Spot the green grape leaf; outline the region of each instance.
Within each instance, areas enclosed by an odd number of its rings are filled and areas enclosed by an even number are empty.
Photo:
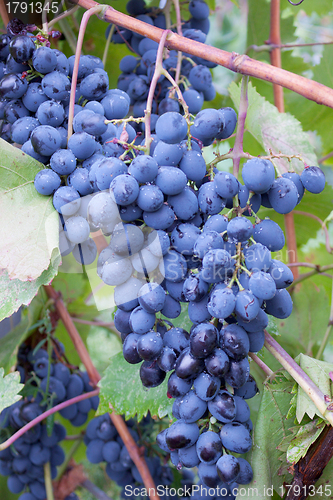
[[[127,419],[137,416],[139,422],[150,411],[152,416],[157,415],[160,419],[168,415],[171,417],[173,400],[167,398],[167,377],[163,383],[158,387],[147,389],[143,387],[140,379],[139,372],[141,364],[132,365],[126,362],[121,352],[111,358],[110,363],[104,374],[99,384],[101,390],[99,395],[100,399],[100,404],[98,410],[98,414],[102,414],[110,411],[110,405],[113,407],[115,412],[122,415]]]
[[[292,463],[296,463],[305,456],[307,452],[310,447],[316,440],[324,429],[326,424],[322,423],[318,425],[318,420],[316,419],[307,424],[300,427],[299,428],[296,434],[292,439],[287,450],[287,461],[292,464]]]
[[[266,154],[277,154],[281,153],[289,155],[300,155],[305,162],[309,165],[317,165],[318,163],[314,150],[307,133],[303,131],[299,121],[288,113],[279,113],[276,107],[270,103],[258,93],[251,83],[249,83],[248,90],[248,101],[249,103],[246,120],[245,127],[263,148]],[[274,158],[272,161],[280,174],[290,170],[291,165],[296,172],[301,172],[304,168],[304,163],[297,159],[292,159],[290,164],[286,158]],[[238,85],[233,82],[229,88],[230,94],[236,108],[238,109],[240,100],[240,84]]]
[[[44,270],[48,269],[52,260],[58,255],[59,227],[58,216],[52,205],[52,197],[39,195],[34,187],[33,181],[36,174],[44,166],[28,155],[1,139],[0,144],[1,151],[0,170],[0,211],[1,215],[0,268],[7,270],[9,278],[24,281],[34,281],[41,275]]]
[[[271,499],[273,495],[273,486],[276,492],[280,491],[284,481],[291,480],[292,476],[281,470],[281,459],[282,453],[277,448],[283,439],[287,437],[290,428],[293,424],[293,420],[286,418],[292,397],[292,393],[293,381],[286,381],[284,377],[281,377],[278,382],[265,385],[256,422],[253,433],[253,446],[251,452],[248,453],[246,458],[250,461],[254,473],[254,477],[251,483],[247,486],[242,486],[242,499],[259,498],[263,500]]]
[[[12,405],[23,397],[18,394],[23,388],[25,385],[20,383],[20,372],[14,372],[10,373],[4,377],[4,369],[0,367],[0,414],[3,409]]]
[[[6,270],[0,270],[0,321],[5,318],[8,317],[18,310],[21,305],[29,305],[34,296],[36,295],[40,286],[49,284],[56,274],[58,266],[60,265],[61,259],[59,254],[56,259],[52,262],[47,270],[43,271],[39,277],[31,281],[22,281],[18,279],[10,279]]]
[[[303,370],[319,388],[324,394],[331,398],[332,397],[331,382],[328,372],[332,371],[332,364],[312,358],[301,353],[295,360]],[[298,422],[300,423],[305,415],[307,415],[312,419],[316,415],[324,419],[323,415],[319,411],[309,397],[302,388],[298,386],[296,417]]]

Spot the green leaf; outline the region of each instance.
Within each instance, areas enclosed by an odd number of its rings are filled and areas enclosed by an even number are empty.
[[[5,336],[0,339],[0,366],[6,367],[6,372],[15,363],[15,359],[13,359],[13,354],[15,350],[29,335],[29,331],[32,325],[34,325],[39,318],[43,305],[40,296],[37,295],[32,301],[28,309],[23,312],[21,322]]]
[[[317,165],[317,159],[307,133],[303,131],[300,122],[288,113],[279,113],[276,107],[270,103],[263,97],[259,95],[250,82],[248,89],[248,100],[249,104],[245,126],[250,133],[261,145],[266,153],[269,155],[271,150],[273,154],[281,153],[291,155],[300,155],[308,165]],[[272,160],[280,174],[286,171],[290,170],[291,164],[296,172],[301,172],[304,168],[304,163],[297,159],[292,159],[291,163],[286,159],[282,158],[276,159]],[[240,85],[236,85],[233,81],[229,88],[230,94],[237,109],[238,109],[240,100]]]
[[[23,397],[17,394],[23,389],[24,385],[20,383],[20,372],[14,372],[10,373],[4,377],[4,369],[0,367],[0,414],[3,409],[12,405]]]
[[[320,286],[315,286],[309,279],[294,290],[292,294],[293,306],[293,311],[290,317],[283,320],[276,320],[281,339],[288,344],[284,344],[290,354],[296,356],[300,351],[311,356],[315,346],[319,345],[325,333],[329,319],[330,309],[329,298],[324,287]]]
[[[121,352],[111,358],[109,367],[105,371],[104,375],[99,384],[101,388],[100,395],[100,404],[98,410],[98,414],[102,414],[110,411],[111,404],[117,414],[122,414],[128,419],[137,415],[138,422],[150,411],[152,416],[157,415],[160,419],[167,415],[172,415],[172,408],[173,400],[167,398],[167,379],[158,387],[147,389],[143,387],[140,379],[139,372],[141,364],[132,365],[126,362]]]
[[[309,423],[300,427],[295,437],[291,441],[288,448],[287,453],[287,461],[290,463],[296,463],[305,456],[310,446],[314,443],[326,426],[322,422],[318,427],[318,422],[317,419]]]
[[[277,448],[281,441],[288,435],[288,431],[294,420],[286,418],[292,397],[291,391],[293,386],[293,381],[285,381],[284,378],[277,383],[265,385],[256,423],[253,434],[253,445],[252,450],[247,459],[250,460],[254,473],[254,480],[247,486],[242,486],[242,498],[259,498],[263,500],[271,499],[273,494],[271,486],[277,491],[281,491],[280,489],[284,481],[289,482],[292,476],[287,473],[281,473],[281,463],[280,458],[282,454]]]
[[[49,284],[57,273],[57,269],[61,261],[61,257],[59,255],[50,265],[48,269],[42,272],[42,273],[37,279],[30,281],[22,281],[18,279],[9,279],[7,271],[0,271],[0,321],[17,311],[21,305],[29,305],[34,296],[36,295],[40,286]]]
[[[331,381],[329,376],[329,372],[332,371],[332,364],[312,358],[301,353],[296,359],[295,359],[303,370],[319,388],[323,393],[331,398]],[[298,386],[296,417],[298,422],[300,423],[306,414],[312,419],[316,415],[324,419],[323,415],[319,411],[309,397],[302,388]]]
[[[1,139],[0,144],[1,151],[0,170],[0,211],[1,215],[0,268],[7,270],[10,279],[18,279],[22,281],[34,281],[41,275],[44,270],[48,269],[52,260],[58,256],[59,227],[58,216],[52,205],[52,197],[39,195],[34,187],[33,180],[38,171],[45,167],[28,155]]]

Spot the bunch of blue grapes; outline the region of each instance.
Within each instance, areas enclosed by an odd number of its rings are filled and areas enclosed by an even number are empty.
[[[119,66],[121,71],[118,81],[118,88],[128,93],[131,99],[134,118],[143,117],[147,104],[148,91],[155,68],[158,43],[128,29],[110,25],[107,29],[105,35],[107,39],[112,28],[111,42],[116,43],[125,43],[135,55],[126,55],[121,61]],[[198,57],[183,53],[181,62],[180,75],[180,86],[183,92],[183,97],[189,108],[190,113],[195,114],[200,111],[204,102],[213,100],[216,94],[210,69],[217,65]],[[209,18],[209,6],[202,0],[191,0],[187,6],[191,17],[186,21],[182,21],[182,35],[187,38],[205,43],[210,25]],[[168,111],[180,111],[179,101],[170,92],[170,84],[165,77],[161,75],[156,88],[153,103],[153,112],[151,118],[151,126],[154,132],[157,117]],[[144,1],[128,1],[127,10],[130,15],[141,21],[162,29],[166,29],[166,17],[160,9],[147,7]],[[178,57],[178,51],[169,51],[163,62],[163,67],[175,78]],[[144,124],[141,128],[144,132]]]
[[[50,463],[52,480],[57,477],[57,467],[64,463],[65,455],[63,450],[59,443],[66,437],[66,428],[55,422],[50,435],[46,422],[42,422],[36,425],[15,441],[12,446],[0,452],[0,475],[8,477],[7,484],[9,491],[15,494],[21,494],[18,500],[44,500],[46,496],[44,477],[44,464]],[[18,402],[2,411],[0,427],[2,435],[10,435],[41,414],[43,410],[39,404],[29,397]]]
[[[68,363],[65,358],[63,345],[59,341],[55,341],[50,357],[47,349],[42,348],[32,349],[30,345],[22,344],[19,349],[17,369],[21,375],[21,382],[30,386],[34,389],[34,403],[39,405],[42,411],[85,393],[93,391],[94,389],[90,382],[87,372],[80,371]],[[73,426],[79,427],[86,423],[90,410],[97,410],[99,400],[99,396],[94,396],[66,407],[59,412],[62,417],[70,421]]]
[[[24,342],[19,348],[17,369],[21,375],[21,381],[29,388],[28,395],[1,412],[0,426],[1,438],[5,439],[50,408],[60,403],[79,395],[93,390],[86,372],[74,371],[68,367],[64,357],[64,347],[56,340],[50,356],[45,348],[33,348]],[[46,496],[44,476],[44,465],[49,462],[53,481],[57,476],[57,468],[65,461],[65,455],[60,443],[66,438],[66,430],[64,426],[56,422],[51,424],[45,420],[33,427],[16,440],[12,446],[0,452],[0,474],[8,477],[7,482],[8,490],[15,494],[21,494],[18,500],[44,500]],[[61,416],[69,420],[73,426],[82,426],[87,420],[90,409],[96,410],[99,402],[98,395],[67,407],[60,411]],[[65,500],[76,500],[77,496],[73,492]]]
[[[84,441],[87,446],[86,453],[87,458],[90,463],[95,464],[106,463],[105,471],[109,478],[122,488],[121,498],[140,498],[140,494],[134,492],[145,488],[140,473],[131,458],[128,451],[111,420],[109,414],[104,414],[96,417],[90,421],[87,427]],[[145,445],[145,460],[157,489],[160,488],[162,493],[165,488],[174,484],[175,480],[173,472],[167,463],[167,457],[158,456],[151,447],[151,434],[153,430],[154,421],[149,414],[139,424],[133,419],[126,422],[127,427],[129,432],[139,447]],[[186,486],[190,490],[194,480],[194,475],[192,471],[182,471],[178,478],[178,480],[182,486]]]

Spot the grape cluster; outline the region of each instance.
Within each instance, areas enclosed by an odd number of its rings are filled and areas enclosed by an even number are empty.
[[[106,472],[109,478],[123,488],[122,493],[122,498],[133,497],[137,498],[137,495],[133,495],[134,489],[144,485],[140,473],[131,458],[127,449],[112,422],[109,415],[105,414],[97,417],[90,421],[87,427],[84,441],[87,446],[86,453],[87,458],[90,463],[95,464],[106,462]],[[161,458],[153,453],[152,456],[147,456],[147,441],[153,429],[153,421],[149,414],[141,421],[139,426],[133,419],[126,422],[128,430],[132,437],[139,446],[145,444],[145,460],[157,488],[164,488],[171,485],[174,481],[174,476],[172,471],[169,466],[161,463]],[[189,487],[193,485],[194,475],[191,471],[183,471],[180,478],[181,484]]]
[[[50,462],[52,480],[57,477],[57,467],[63,463],[65,456],[63,450],[59,444],[66,436],[66,429],[59,423],[54,423],[51,435],[48,434],[47,426],[45,422],[35,425],[35,426],[14,442],[12,446],[0,452],[0,474],[3,476],[8,476],[7,482],[7,486],[10,491],[15,494],[22,493],[18,500],[44,500],[46,497],[44,478],[44,464]],[[27,398],[16,403],[1,413],[1,429],[11,433],[15,432],[42,413],[42,409],[38,403],[34,402],[31,398]]]
[[[114,299],[117,306],[114,322],[122,337],[124,358],[131,364],[140,363],[140,377],[145,388],[161,385],[168,372],[168,396],[174,398],[173,413],[177,421],[159,435],[158,443],[178,468],[197,466],[201,483],[212,488],[224,487],[232,499],[233,489],[252,480],[252,469],[245,459],[232,455],[246,453],[251,447],[251,421],[247,400],[257,393],[256,383],[249,373],[248,353],[262,349],[269,315],[283,320],[292,313],[292,301],[287,289],[294,279],[287,265],[272,258],[271,252],[282,250],[285,242],[283,230],[270,219],[260,220],[256,214],[261,206],[272,208],[279,213],[289,213],[300,202],[305,190],[319,194],[325,187],[325,174],[316,166],[306,166],[301,175],[291,171],[276,178],[273,164],[268,159],[252,158],[242,168],[243,186],[233,175],[205,163],[202,148],[232,136],[237,122],[236,112],[230,108],[200,110],[204,99],[209,100],[213,94],[209,69],[201,60],[182,59],[181,74],[192,87],[182,87],[184,98],[195,118],[180,113],[179,102],[172,97],[167,79],[160,80],[153,106],[151,149],[145,148],[145,128],[126,118],[131,109],[135,117],[143,116],[156,57],[156,43],[117,27],[111,38],[116,43],[126,41],[141,58],[126,56],[122,61],[118,89],[108,89],[108,77],[99,58],[84,55],[80,59],[73,131],[67,145],[68,106],[74,60],[40,42],[32,34],[3,35],[0,41],[0,70],[5,74],[0,81],[0,116],[3,120],[2,138],[22,145],[22,150],[50,166],[37,173],[34,185],[39,193],[53,196],[53,203],[60,216],[60,249],[63,257],[71,252],[79,263],[90,264],[95,260],[98,250],[89,233],[101,230],[111,241],[98,257],[97,272],[105,284],[114,287]],[[87,430],[88,458],[95,463],[106,460],[108,471],[121,486],[140,480],[108,417],[93,419]],[[73,373],[57,358],[48,359],[45,350],[41,349],[28,360],[42,389],[36,403],[45,402],[45,390],[48,383],[54,404],[92,389],[85,374]],[[183,25],[184,36],[201,38],[209,29],[207,4],[200,0],[193,0],[188,4],[192,19]],[[164,27],[164,15],[145,7],[144,3],[131,0],[128,4],[129,13],[148,23]],[[94,404],[88,400],[65,409],[63,415],[75,425],[82,425]],[[188,304],[188,316],[193,326],[188,331],[173,326],[172,321],[180,315],[182,302]],[[172,51],[162,64],[172,73],[177,63],[176,55]],[[150,464],[159,484],[164,473],[154,461]],[[116,448],[121,466],[107,454]],[[191,105],[188,92],[195,98]]]
[[[67,363],[64,359],[64,349],[61,343],[57,341],[54,345],[51,356],[49,356],[47,350],[42,348],[35,350],[25,344],[21,344],[18,355],[18,364],[16,369],[21,373],[21,382],[27,384],[31,384],[36,387],[36,391],[34,402],[41,408],[41,412],[48,408],[59,404],[82,394],[93,391],[87,372],[69,368]],[[97,395],[73,404],[63,409],[59,412],[63,418],[68,419],[72,425],[78,427],[84,424],[88,418],[88,414],[91,409],[96,410],[100,401]]]
[[[129,94],[133,108],[133,114],[134,118],[143,117],[147,104],[147,99],[149,88],[155,67],[158,43],[128,29],[110,25],[107,29],[105,35],[107,39],[112,28],[111,42],[116,43],[125,43],[135,55],[126,55],[121,61],[119,66],[121,71],[118,81],[118,88]],[[190,113],[195,114],[200,111],[204,102],[213,100],[216,94],[209,68],[215,67],[217,65],[198,57],[187,54],[182,54],[180,73],[181,88],[184,99],[188,106]],[[191,17],[186,21],[182,21],[182,33],[184,37],[204,43],[210,27],[209,18],[209,6],[202,0],[191,0],[188,6]],[[155,130],[155,125],[159,115],[169,111],[180,111],[178,101],[170,90],[170,84],[163,74],[159,79],[154,95],[153,106],[153,113],[151,119],[152,130]],[[129,14],[139,20],[162,29],[167,29],[165,14],[156,8],[147,8],[144,1],[128,1],[127,10]],[[163,62],[164,69],[168,71],[175,78],[178,59],[178,53],[170,50]],[[141,128],[144,132],[144,124]]]
[[[11,406],[4,409],[1,414],[0,425],[1,434],[12,434],[53,406],[83,393],[93,391],[86,372],[72,373],[62,360],[64,349],[61,343],[56,341],[50,357],[45,349],[41,348],[33,349],[28,345],[24,343],[19,348],[17,369],[21,375],[21,382],[30,387],[33,394],[25,397]],[[8,476],[7,485],[9,490],[16,494],[22,493],[18,500],[44,500],[46,496],[44,476],[44,464],[50,463],[52,480],[57,477],[57,469],[64,461],[65,455],[60,443],[66,437],[66,430],[64,426],[58,423],[54,423],[50,433],[49,423],[43,421],[24,433],[22,437],[18,438],[11,447],[0,452],[0,475]],[[90,409],[96,410],[99,402],[98,395],[71,405],[60,411],[61,415],[75,426],[81,426],[86,422]],[[71,495],[67,500],[75,500],[76,496]]]

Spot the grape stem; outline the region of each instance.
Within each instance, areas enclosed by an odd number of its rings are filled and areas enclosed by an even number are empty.
[[[81,486],[91,493],[97,500],[112,500],[106,493],[99,488],[93,483],[89,480],[87,479],[81,483]]]
[[[59,481],[60,479],[66,471],[69,464],[72,458],[81,445],[83,440],[83,435],[82,433],[72,446],[69,451],[66,455],[65,460],[61,466],[59,467],[58,472],[56,479],[56,481]]]
[[[273,154],[267,155],[262,155],[254,156],[246,152],[241,151],[238,152],[239,158],[250,159],[258,158],[263,159],[271,160],[274,158],[285,158],[289,161],[294,158],[298,159],[304,163],[304,161],[300,155],[290,155],[282,153]],[[233,159],[234,161],[235,155],[235,147],[227,153],[221,155],[217,155],[216,158],[209,163],[209,166],[215,165],[223,160],[228,159]]]
[[[302,211],[294,210],[294,214],[306,216],[312,218],[318,222],[321,226],[324,231],[325,235],[325,241],[326,249],[328,253],[332,253],[333,249],[330,245],[330,241],[329,234],[328,230],[325,224],[320,218],[313,214],[306,212]]]
[[[47,500],[54,500],[53,486],[52,483],[51,471],[50,462],[48,462],[44,464],[44,478],[45,482],[46,496]]]
[[[265,346],[267,349],[280,363],[309,397],[326,420],[333,426],[333,413],[327,409],[327,404],[325,401],[324,394],[310,378],[293,359],[273,338],[266,330],[265,333]]]
[[[333,324],[333,280],[332,282],[331,305],[330,311],[330,315],[327,327],[322,341],[320,347],[316,356],[316,360],[321,358],[326,346],[329,339],[329,338]]]
[[[267,377],[271,377],[274,373],[264,362],[263,360],[258,357],[255,353],[249,352],[249,355],[252,359],[264,372],[267,376]]]
[[[332,280],[333,276],[325,272],[331,269],[333,269],[333,265],[326,265],[324,266],[315,266],[313,270],[307,273],[300,275],[290,286],[290,288],[294,288],[296,285],[309,278],[317,274],[320,274],[328,277]]]
[[[245,123],[247,113],[248,105],[248,96],[247,91],[249,78],[243,75],[242,79],[240,100],[238,117],[237,128],[234,146],[233,151],[233,174],[238,180],[240,161],[243,153],[243,139],[244,135]]]
[[[288,71],[275,67],[263,62],[252,59],[247,56],[229,52],[195,41],[182,37],[174,32],[168,39],[166,46],[170,49],[173,49],[192,54],[210,61],[225,67],[237,73],[261,79],[271,83],[275,83],[289,89],[303,96],[308,99],[333,108],[333,90],[324,85]],[[104,13],[104,20],[126,28],[156,41],[159,42],[164,31],[120,12],[109,6]],[[73,3],[77,4],[86,9],[99,5],[93,0],[73,0]]]
[[[77,4],[76,6],[70,9],[66,10],[61,14],[52,20],[48,23],[48,27],[49,29],[55,24],[61,20],[69,16],[72,16],[79,8],[79,6]]]
[[[115,25],[112,25],[110,30],[108,36],[105,47],[102,59],[103,65],[104,68],[107,60],[107,58],[108,52],[111,40],[112,37],[115,30]]]
[[[255,53],[256,52],[270,51],[274,49],[282,49],[284,48],[289,49],[301,47],[309,47],[316,46],[331,45],[333,42],[332,41],[328,42],[323,42],[301,43],[294,43],[278,44],[266,42],[268,43],[264,45],[251,45],[247,48],[245,53],[248,54],[252,49]]]
[[[80,59],[82,48],[84,36],[88,22],[91,16],[103,12],[108,8],[105,6],[96,4],[84,13],[81,21],[75,54],[75,59],[72,77],[71,85],[70,98],[68,120],[68,133],[67,140],[69,140],[73,132],[72,129],[74,114],[75,96],[78,76],[78,72]]]
[[[155,64],[154,73],[150,84],[149,91],[147,99],[147,104],[145,112],[145,121],[144,119],[145,127],[145,142],[146,154],[149,154],[150,150],[150,146],[152,141],[151,134],[151,121],[152,105],[155,91],[158,80],[162,74],[163,66],[162,67],[163,59],[163,55],[165,44],[167,37],[171,32],[170,30],[165,30],[163,33],[159,43]]]
[[[177,26],[177,31],[178,35],[182,36],[182,24],[181,17],[179,0],[173,0],[175,10],[176,14]],[[179,85],[179,80],[181,72],[182,56],[182,52],[178,51],[177,63],[175,76],[175,80]]]
[[[99,387],[93,391],[79,395],[66,401],[61,403],[46,411],[28,423],[16,432],[9,438],[7,440],[0,444],[0,451],[4,450],[13,444],[17,439],[23,435],[29,430],[42,421],[51,415],[71,405],[84,400],[95,396],[99,394]]]
[[[94,366],[84,343],[79,333],[74,324],[72,319],[59,294],[55,291],[51,285],[45,285],[44,288],[49,298],[53,299],[55,307],[73,343],[80,358],[86,369],[92,383],[96,386],[100,379],[100,375]],[[151,492],[156,492],[149,495],[151,500],[159,500],[154,482],[145,460],[141,455],[139,449],[129,431],[122,417],[114,412],[110,404],[110,418],[128,451],[130,456],[137,468],[140,474],[146,489]]]

